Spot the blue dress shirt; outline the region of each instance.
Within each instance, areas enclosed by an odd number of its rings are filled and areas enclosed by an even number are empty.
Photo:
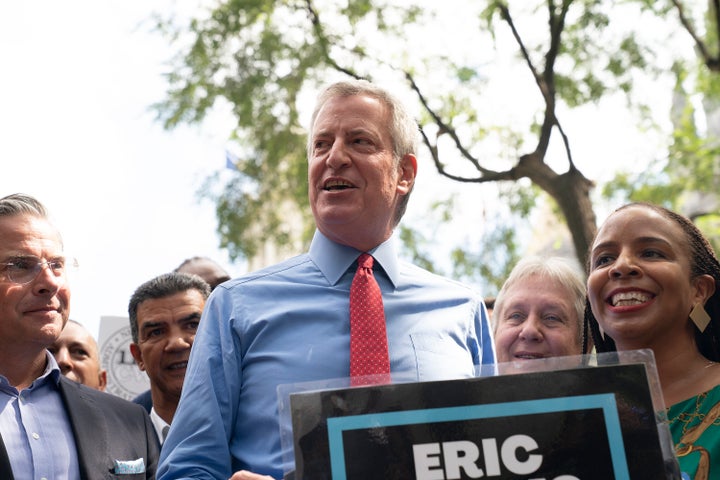
[[[32,383],[29,388],[19,391],[0,374],[0,432],[7,451],[15,480],[44,478],[58,480],[74,480],[80,478],[79,465],[73,431],[58,388],[60,370],[53,355],[47,352],[47,367],[43,374]]]
[[[193,346],[179,406],[173,420],[173,427],[162,449],[158,480],[228,478],[232,472],[243,469],[279,478],[291,465],[285,463],[281,446],[277,389],[278,385],[349,377],[349,290],[360,251],[333,242],[317,231],[308,253],[228,282],[214,290],[207,302]],[[457,282],[438,276],[398,259],[391,239],[370,252],[375,259],[375,275],[383,294],[392,375],[418,381],[472,377],[476,365],[495,362],[495,354],[485,308],[477,292]]]

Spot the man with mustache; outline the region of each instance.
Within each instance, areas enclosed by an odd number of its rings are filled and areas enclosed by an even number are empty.
[[[146,372],[149,378],[152,401],[151,418],[161,444],[163,443],[173,419],[179,401],[191,348],[206,300],[210,293],[210,286],[199,276],[182,273],[172,272],[160,275],[144,283],[135,290],[130,300],[128,310],[133,341],[130,346],[131,353],[140,369]]]

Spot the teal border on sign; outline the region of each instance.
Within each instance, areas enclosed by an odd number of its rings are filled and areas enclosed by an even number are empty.
[[[607,393],[547,399],[428,409],[368,414],[340,417],[332,417],[327,420],[332,480],[347,480],[343,440],[342,435],[344,431],[404,425],[433,423],[534,414],[595,409],[602,409],[606,426],[615,480],[630,480],[620,423],[614,393]]]

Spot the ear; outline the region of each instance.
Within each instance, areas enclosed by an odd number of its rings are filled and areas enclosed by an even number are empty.
[[[705,302],[710,298],[715,291],[716,287],[714,278],[710,275],[704,274],[695,278],[693,282],[695,289],[695,296],[693,299],[693,305],[700,303],[704,306]]]
[[[143,362],[142,353],[139,347],[136,343],[130,343],[130,351],[134,359],[140,370],[145,371],[144,360]]]
[[[400,161],[398,167],[399,178],[397,190],[400,195],[408,195],[412,189],[417,172],[417,160],[414,154],[406,154]]]
[[[107,371],[103,369],[99,373],[99,387],[98,385],[99,390],[104,391],[105,391],[107,383]]]

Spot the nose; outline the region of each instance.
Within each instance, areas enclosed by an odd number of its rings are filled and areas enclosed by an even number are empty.
[[[342,139],[335,139],[326,159],[326,165],[331,168],[337,170],[347,166],[351,163],[350,158],[346,151],[345,144]]]
[[[609,273],[613,278],[620,278],[626,276],[635,276],[639,275],[639,268],[631,255],[627,252],[622,252],[613,263],[612,268],[610,268]]]
[[[519,337],[522,340],[530,342],[537,342],[542,341],[543,337],[540,319],[536,315],[532,314],[523,322],[520,332]]]
[[[165,348],[166,351],[181,351],[190,348],[194,339],[194,335],[184,332],[175,332],[168,341]]]
[[[54,354],[55,357],[62,374],[65,375],[72,370],[73,366],[69,352],[67,348],[59,348]]]
[[[33,281],[33,290],[38,294],[49,294],[54,295],[65,282],[65,277],[62,275],[56,275],[48,265],[43,265],[43,266],[37,277]]]

